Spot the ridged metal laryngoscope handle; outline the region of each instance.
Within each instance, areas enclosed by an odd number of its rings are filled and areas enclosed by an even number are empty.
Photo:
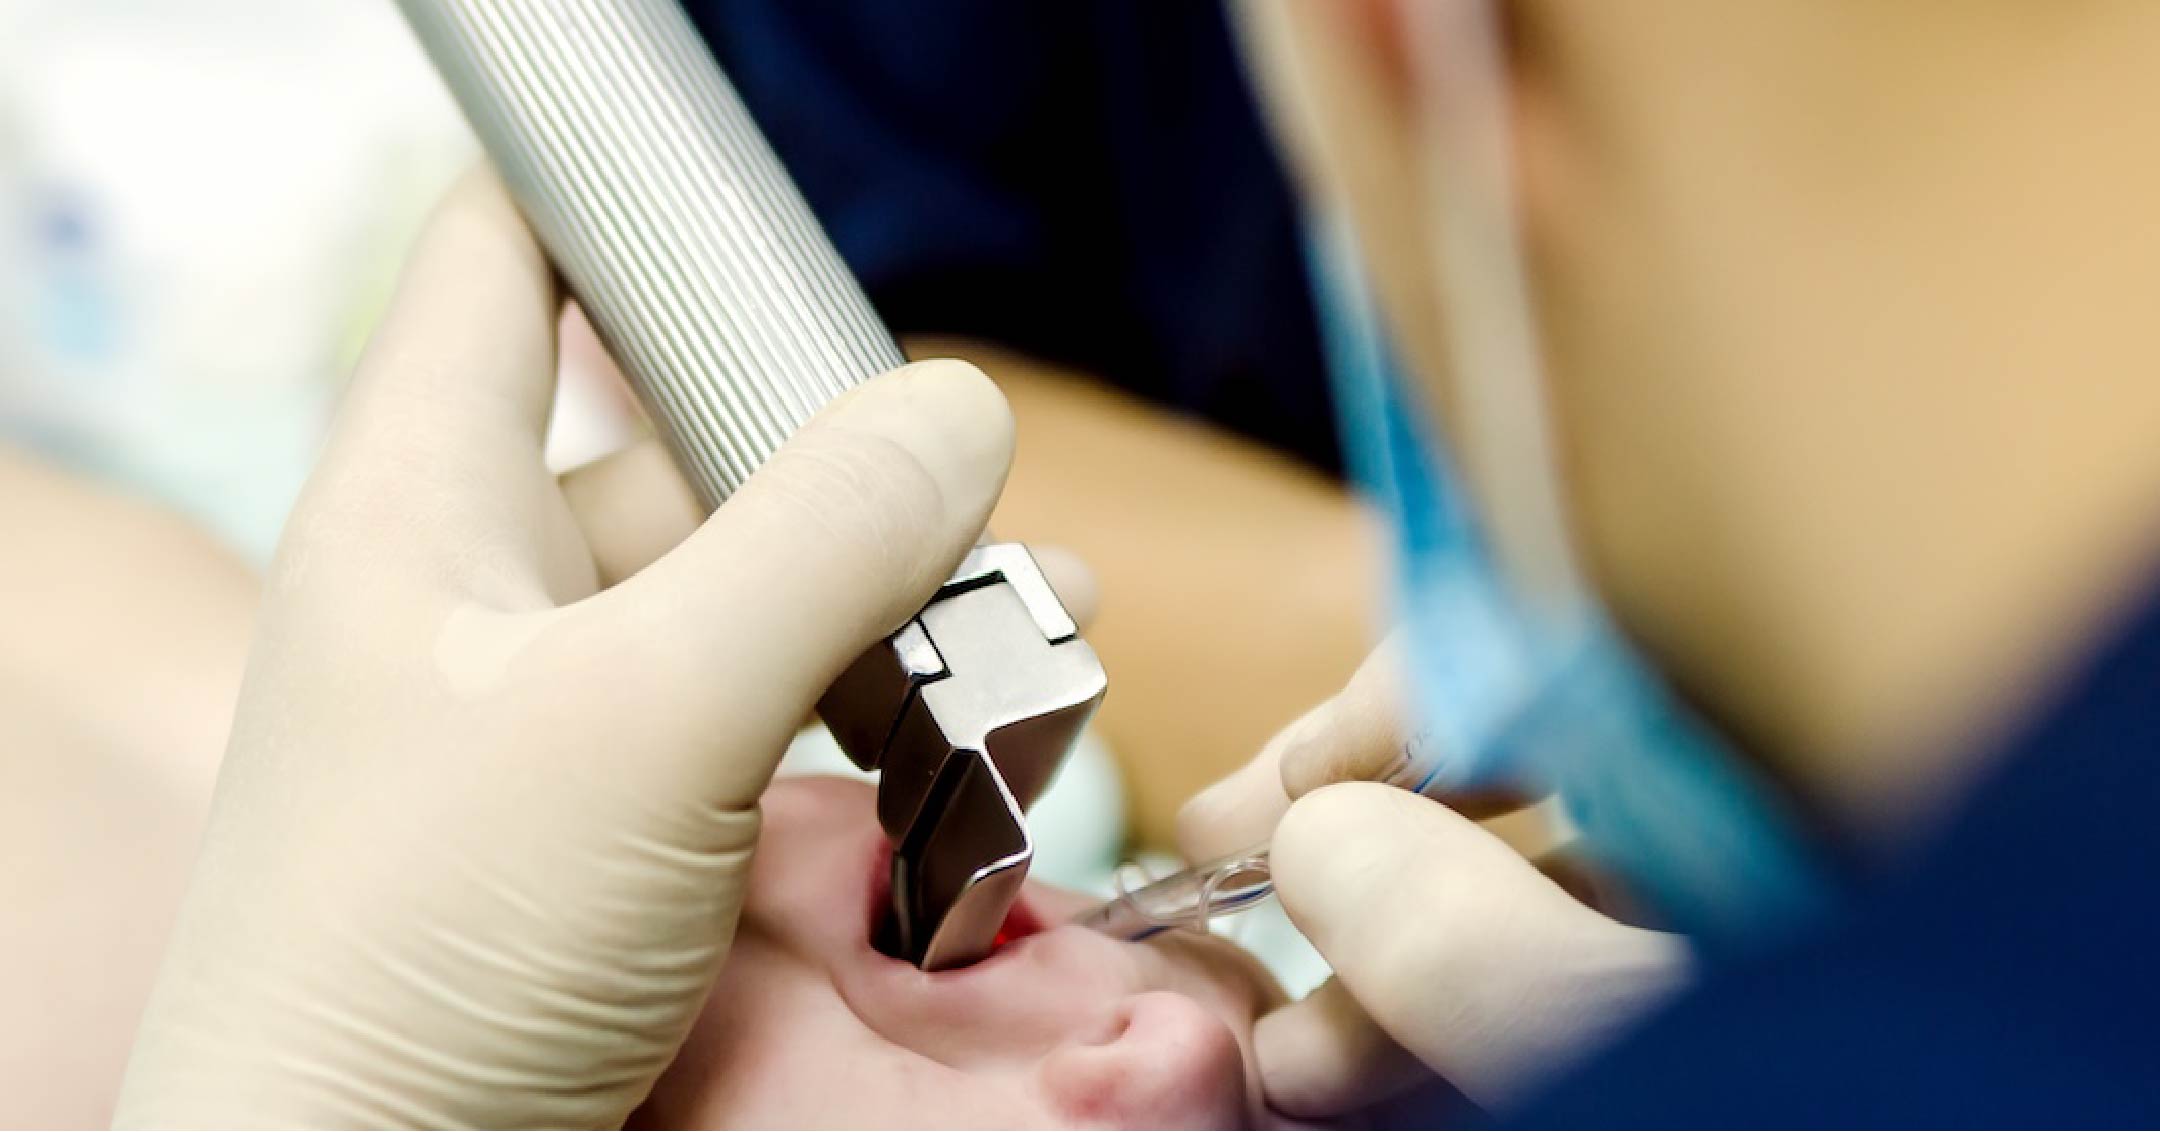
[[[717,507],[804,422],[850,386],[904,362],[903,357],[675,0],[400,0],[405,15],[442,71],[508,185],[608,348],[636,386],[706,507]]]
[[[718,507],[803,423],[846,389],[904,360],[675,0],[400,0],[406,15],[449,83],[542,242],[629,378],[707,507]],[[1023,812],[1048,781],[1107,690],[1103,669],[1024,547],[979,546],[918,615],[860,656],[821,698],[817,709],[852,762],[879,773],[878,820],[894,843],[891,906],[877,936],[889,951],[931,970],[968,963],[990,953],[1034,855]]]

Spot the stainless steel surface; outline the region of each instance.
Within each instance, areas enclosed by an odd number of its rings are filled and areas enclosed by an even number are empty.
[[[902,356],[690,23],[672,0],[399,0],[548,253],[626,374],[703,503],[717,508],[803,423],[850,386],[902,363]],[[896,846],[892,943],[898,952],[931,969],[965,963],[986,954],[1033,858],[1023,814],[1104,694],[1100,665],[1022,547],[980,546],[925,610],[854,664],[820,703],[820,714],[858,765],[881,768],[879,815]]]
[[[683,12],[672,0],[401,0],[403,12],[444,76],[498,169],[595,327],[631,380],[705,505],[715,508],[822,406],[858,382],[903,363],[902,355]]]
[[[1020,813],[1038,797],[1107,689],[1104,671],[1023,546],[997,543],[977,548],[911,624],[860,659],[830,688],[819,707],[822,718],[852,722],[832,729],[857,765],[879,771],[878,818],[896,846],[894,923],[887,935],[887,948],[931,970],[964,964],[987,954],[1033,854]],[[863,723],[882,719],[892,723],[881,735]]]
[[[995,770],[978,751],[960,751],[943,763],[935,789],[938,799],[901,839],[895,849],[895,890],[907,896],[894,904],[884,944],[892,951],[931,971],[964,965],[986,955],[1024,881],[1033,850],[1020,807]]]

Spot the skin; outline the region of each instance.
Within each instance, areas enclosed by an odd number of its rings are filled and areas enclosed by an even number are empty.
[[[2064,5],[1527,1],[1508,5],[1516,185],[1575,528],[1620,619],[1686,690],[1807,796],[1864,837],[1883,836],[1931,813],[1969,777],[1979,740],[2028,708],[2160,557],[2160,351],[2148,333],[2150,296],[2160,293],[2160,229],[2149,218],[2160,180],[2160,10],[2135,0]],[[1286,129],[1316,191],[1349,204],[1394,326],[1444,421],[1453,393],[1428,247],[1428,195],[1417,165],[1415,40],[1395,4],[1361,0],[1343,5],[1261,4],[1287,31],[1262,52]]]
[[[1253,1118],[1256,1085],[1246,1071],[1252,1017],[1279,997],[1265,974],[1242,952],[1212,939],[1174,938],[1134,946],[1067,925],[1033,932],[971,968],[929,975],[871,948],[867,930],[882,896],[886,851],[867,786],[837,779],[798,779],[776,783],[764,799],[766,822],[744,917],[726,967],[679,1058],[639,1114],[639,1122],[658,1127],[748,1127],[912,1125],[946,1127],[1243,1127]],[[1013,922],[1029,926],[1058,923],[1087,905],[1085,898],[1032,884]]]
[[[71,1019],[65,1041],[40,1024],[0,1027],[0,1123],[21,1127],[100,1127],[108,1121],[129,1044],[185,883],[190,849],[199,837],[244,658],[254,608],[255,582],[247,568],[198,528],[175,515],[95,489],[16,453],[0,450],[0,528],[18,533],[0,563],[0,718],[0,861],[0,902],[8,928],[0,934],[0,996],[16,1019]]]

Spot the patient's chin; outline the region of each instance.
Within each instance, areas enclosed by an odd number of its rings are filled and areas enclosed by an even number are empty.
[[[1236,1035],[1218,1016],[1188,997],[1170,992],[1149,992],[1124,1000],[1099,1033],[1083,1036],[1051,1052],[1038,1067],[1042,1088],[1054,1111],[1074,1126],[1150,1128],[1232,1128],[1250,1124],[1246,1065]]]

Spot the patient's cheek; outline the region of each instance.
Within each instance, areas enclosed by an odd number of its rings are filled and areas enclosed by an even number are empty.
[[[1170,992],[1152,992],[1127,998],[1106,1014],[1099,1029],[1053,1051],[1039,1067],[1042,1084],[1054,1111],[1076,1125],[1104,1127],[1242,1127],[1249,1124],[1244,1060],[1234,1034],[1222,1020],[1190,998]]]

